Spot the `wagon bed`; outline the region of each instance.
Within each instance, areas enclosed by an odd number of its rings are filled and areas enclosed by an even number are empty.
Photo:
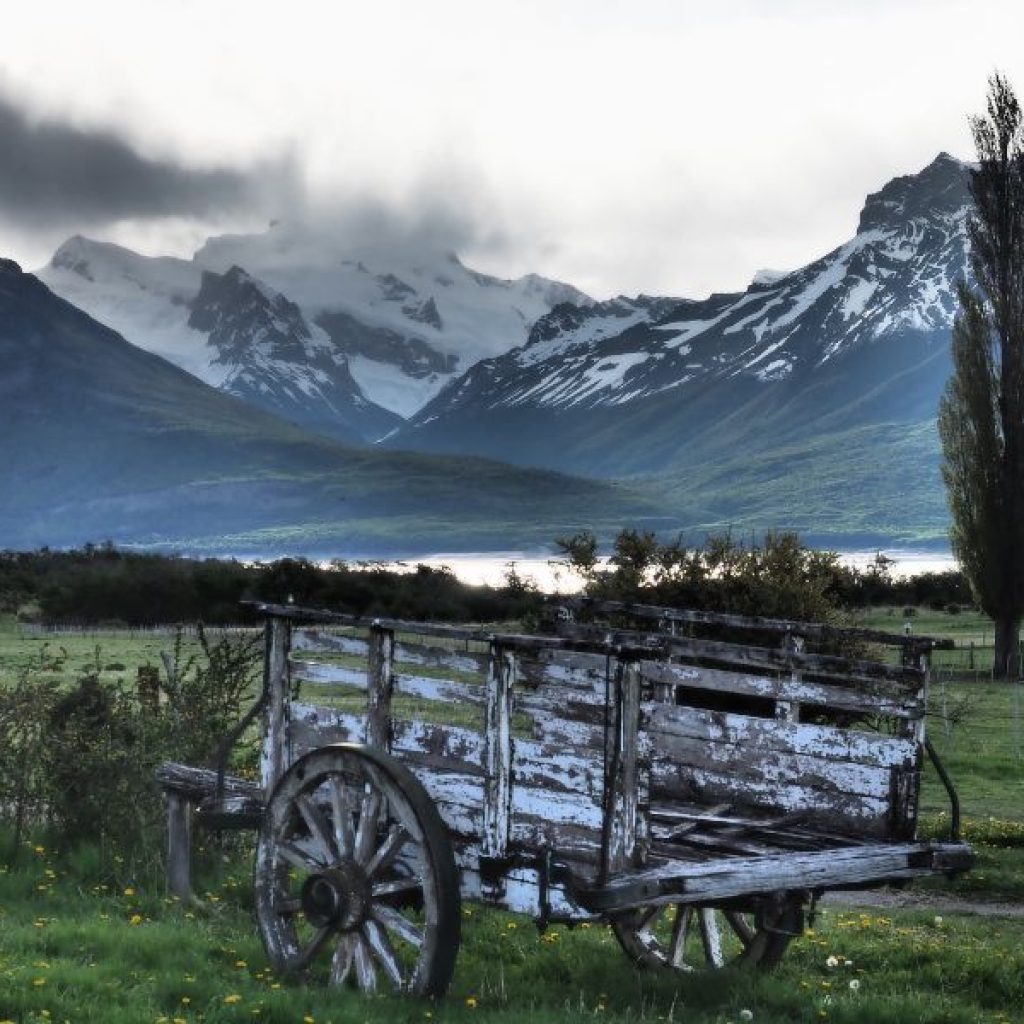
[[[802,908],[825,890],[869,886],[969,868],[973,853],[953,835],[947,843],[916,839],[921,770],[930,748],[924,733],[929,654],[937,641],[805,624],[641,606],[577,604],[558,608],[551,633],[527,636],[267,605],[264,735],[260,785],[220,781],[215,773],[166,765],[162,778],[170,798],[172,887],[183,895],[188,889],[188,820],[192,805],[210,822],[262,827],[261,845],[287,845],[292,864],[323,878],[323,899],[352,899],[347,877],[319,863],[339,856],[347,836],[331,833],[339,799],[326,780],[306,789],[298,810],[267,813],[302,766],[352,759],[348,744],[383,752],[408,771],[440,818],[456,871],[456,897],[531,914],[540,923],[607,918],[637,963],[688,969],[696,956],[714,968],[731,958],[724,934],[732,935],[735,959],[771,964],[802,926]],[[306,957],[289,917],[285,942],[275,912],[266,908],[260,923],[272,957],[282,966]],[[335,956],[359,964],[358,950],[367,945],[372,966],[377,930],[341,929]],[[837,643],[896,647],[898,664],[807,649]],[[418,967],[405,978],[384,956],[384,972],[402,988],[437,990]],[[365,965],[355,972],[361,986],[376,974]],[[265,872],[280,871],[279,862],[263,857]]]

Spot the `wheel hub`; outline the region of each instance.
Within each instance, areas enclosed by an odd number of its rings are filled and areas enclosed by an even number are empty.
[[[347,860],[309,876],[302,885],[301,894],[302,910],[309,922],[315,927],[332,927],[340,931],[349,931],[355,929],[365,920],[371,901],[371,893],[369,883],[364,872],[354,861]]]

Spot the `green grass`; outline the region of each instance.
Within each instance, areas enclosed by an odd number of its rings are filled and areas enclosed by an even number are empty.
[[[442,1004],[408,1001],[389,996],[366,999],[348,992],[327,991],[282,981],[271,974],[252,921],[249,886],[243,874],[225,875],[207,891],[207,909],[197,912],[136,888],[128,878],[107,889],[82,885],[61,859],[44,850],[20,870],[0,875],[0,1019],[36,1024],[57,1022],[123,1024],[177,1020],[215,1022],[265,1021],[283,1024],[342,1022],[583,1021],[670,1021],[724,1024],[748,1009],[757,1022],[930,1022],[950,1024],[1020,1020],[1018,1007],[1024,1005],[1024,921],[948,917],[937,923],[934,913],[823,912],[811,932],[795,942],[779,971],[769,975],[725,971],[713,977],[665,976],[635,971],[606,927],[554,928],[543,936],[524,918],[465,907],[463,943],[450,996]]]
[[[11,615],[0,615],[0,687],[9,685],[23,672],[30,671],[38,678],[48,679],[67,684],[86,674],[98,673],[103,682],[134,681],[138,667],[147,664],[161,666],[162,673],[161,651],[174,652],[175,636],[142,631],[115,630],[90,633],[35,634],[22,630]],[[199,653],[199,642],[185,638],[182,653],[187,657]]]

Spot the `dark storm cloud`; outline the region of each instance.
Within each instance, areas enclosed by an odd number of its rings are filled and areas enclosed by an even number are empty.
[[[190,168],[171,160],[149,158],[140,154],[129,143],[110,132],[82,130],[59,120],[34,121],[6,98],[0,95],[0,218],[25,226],[44,227],[71,221],[78,223],[99,223],[128,218],[208,215],[261,209],[293,186],[292,168],[289,163],[266,164],[248,171]]]

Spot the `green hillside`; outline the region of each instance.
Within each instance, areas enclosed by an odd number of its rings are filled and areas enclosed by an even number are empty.
[[[626,523],[654,522],[655,505],[630,486],[581,480],[561,473],[516,469],[486,459],[415,455],[349,447],[306,432],[210,388],[160,358],[139,349],[50,292],[39,280],[6,261],[0,263],[0,457],[4,470],[0,502],[0,547],[59,546],[109,538],[120,543],[161,544],[191,549],[340,554],[520,547],[549,542],[556,536],[585,526],[606,534]]]

